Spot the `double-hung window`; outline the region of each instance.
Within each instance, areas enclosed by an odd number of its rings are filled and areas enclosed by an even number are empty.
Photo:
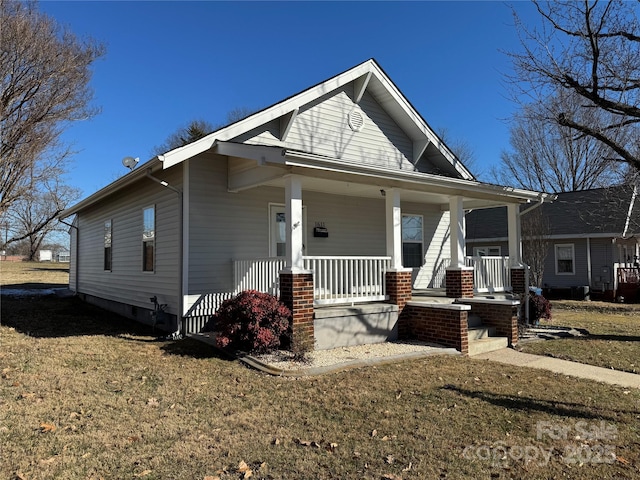
[[[556,275],[575,275],[575,259],[574,244],[555,244],[555,257]]]
[[[144,208],[143,213],[143,232],[142,236],[143,266],[143,271],[150,272],[154,272],[155,260],[155,206]]]
[[[104,224],[104,259],[103,266],[105,271],[112,271],[112,220],[107,220]]]
[[[423,217],[419,215],[402,214],[402,239],[403,261],[403,266],[409,268],[421,267],[423,264]]]

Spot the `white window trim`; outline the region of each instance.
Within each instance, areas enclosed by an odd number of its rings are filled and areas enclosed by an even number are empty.
[[[141,270],[143,274],[153,274],[156,272],[157,250],[157,216],[156,205],[152,204],[142,208],[142,237],[141,241],[142,251],[142,261]],[[144,233],[145,225],[144,212],[148,209],[153,209],[153,227],[154,232],[153,241],[153,263],[152,270],[145,270],[145,258],[144,254],[145,250],[145,246]]]
[[[103,272],[113,272],[113,220],[109,219],[104,221],[103,243]],[[104,268],[106,266],[105,263],[106,250],[107,246],[106,244],[107,222],[109,225],[109,234],[110,238],[109,239],[110,257],[109,261],[110,265],[109,269]]]
[[[575,255],[575,246],[572,242],[571,244],[554,244],[554,254],[555,274],[562,276],[568,276],[575,275],[576,270]],[[570,246],[572,255],[572,262],[573,272],[558,272],[558,248],[565,248]]]
[[[401,227],[403,223],[402,220],[405,217],[420,217],[421,219],[422,237],[420,242],[410,240],[406,242],[403,237],[402,239],[403,233],[401,230],[401,242],[403,246],[405,242],[406,243],[410,243],[415,244],[419,243],[421,246],[421,267],[425,262],[425,252],[424,229],[425,231],[424,217],[422,214],[406,213],[402,213],[401,217]],[[414,268],[422,268],[420,267],[411,267]],[[404,257],[403,260],[402,258],[404,266]]]

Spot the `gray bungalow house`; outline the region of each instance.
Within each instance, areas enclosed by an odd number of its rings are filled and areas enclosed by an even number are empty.
[[[479,183],[434,132],[375,61],[367,61],[190,144],[156,157],[60,214],[62,218],[73,216],[70,286],[81,298],[139,321],[161,323],[164,329],[196,335],[223,300],[247,288],[276,294],[292,308],[294,348],[323,348],[393,339],[400,335],[417,336],[451,345],[468,354],[467,314],[474,308],[474,270],[465,257],[464,211],[505,205],[509,213],[503,226],[509,232],[507,274],[498,281],[506,291],[524,286],[518,234],[519,205],[549,199],[543,193]],[[505,299],[504,335],[510,343],[518,340],[513,324],[514,301]],[[413,294],[418,287],[423,295],[419,299]]]
[[[634,267],[640,254],[640,203],[636,186],[619,186],[558,194],[555,201],[541,206],[541,214],[548,220],[549,228],[547,236],[548,249],[544,266],[542,286],[548,296],[570,298],[584,298],[587,293],[594,299],[613,300],[617,294],[618,270],[622,267]],[[508,242],[507,230],[503,224],[506,220],[507,213],[505,208],[470,211],[466,216],[467,238],[467,254],[471,256],[499,256],[505,254]]]

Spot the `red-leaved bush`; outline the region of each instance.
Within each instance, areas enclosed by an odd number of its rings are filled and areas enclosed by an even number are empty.
[[[217,333],[216,338],[216,345],[222,348],[226,347],[254,353],[264,353],[278,348],[281,344],[281,340],[287,336],[292,315],[288,308],[271,295],[253,290],[247,290],[230,299],[224,301],[219,308],[213,318],[214,329]]]
[[[542,318],[543,318],[549,321],[552,319],[551,304],[546,298],[541,295],[538,295],[534,292],[530,292],[529,297],[529,310],[530,322],[537,325]]]

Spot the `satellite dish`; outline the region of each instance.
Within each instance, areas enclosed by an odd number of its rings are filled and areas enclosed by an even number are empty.
[[[139,158],[134,158],[130,156],[129,156],[122,158],[122,162],[123,166],[132,170],[134,169],[139,161]]]

